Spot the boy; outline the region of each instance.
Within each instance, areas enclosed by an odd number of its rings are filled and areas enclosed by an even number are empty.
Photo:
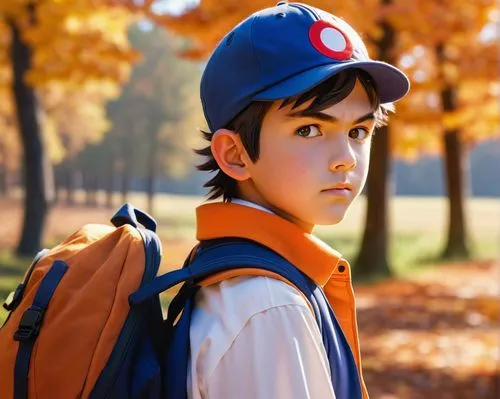
[[[360,381],[363,397],[367,397],[361,374],[355,310],[348,263],[337,252],[310,234],[316,224],[329,225],[340,222],[352,202],[362,190],[367,177],[371,142],[374,129],[385,123],[391,103],[403,97],[409,89],[409,81],[403,73],[391,65],[370,60],[360,36],[344,21],[321,10],[303,4],[280,2],[277,6],[257,12],[239,24],[221,41],[208,62],[201,83],[201,100],[210,131],[204,134],[211,145],[197,152],[207,159],[198,169],[217,172],[205,186],[211,188],[210,199],[223,198],[223,202],[203,205],[197,209],[197,238],[201,241],[229,237],[238,237],[255,241],[270,248],[285,258],[323,289],[348,342],[348,351],[343,351],[335,341],[327,351],[309,303],[296,288],[284,281],[264,275],[239,276],[206,286],[198,292],[190,330],[191,355],[188,370],[188,397],[193,398],[354,398],[344,380]],[[348,356],[355,360],[354,375],[346,369]],[[337,351],[338,364],[331,364],[331,351]]]

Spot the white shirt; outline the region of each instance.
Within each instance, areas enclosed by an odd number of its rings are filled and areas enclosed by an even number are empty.
[[[319,329],[306,301],[297,290],[284,282],[265,276],[232,278],[199,290],[192,316],[190,334],[191,355],[188,367],[187,386],[188,398],[197,399],[273,399],[277,398],[304,399],[335,399],[331,382],[329,365]],[[255,204],[240,200],[233,200],[232,202],[250,206],[269,212],[270,211]]]

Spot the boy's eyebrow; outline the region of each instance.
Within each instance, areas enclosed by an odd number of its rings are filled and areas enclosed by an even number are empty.
[[[331,122],[333,123],[338,122],[338,118],[332,116],[328,114],[324,113],[320,111],[312,111],[303,110],[287,114],[287,117],[301,117],[305,118],[305,117],[317,119],[322,121]],[[368,120],[375,120],[375,113],[376,112],[372,111],[362,116],[353,121],[355,124],[364,122]]]

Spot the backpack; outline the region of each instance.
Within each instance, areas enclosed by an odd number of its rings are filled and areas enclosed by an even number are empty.
[[[338,398],[361,399],[360,384],[356,365],[347,341],[321,289],[291,264],[271,250],[251,241],[235,238],[202,244],[194,248],[181,268],[157,277],[161,256],[161,243],[155,232],[156,223],[148,214],[126,203],[110,220],[114,226],[86,225],[52,249],[40,252],[34,259],[23,280],[4,305],[10,313],[0,332],[0,371],[1,375],[0,398],[56,398],[187,399],[187,377],[190,319],[196,293],[203,279],[231,269],[263,269],[282,277],[297,287],[308,299],[320,328],[331,367],[333,386]],[[169,304],[166,320],[162,312],[159,294],[179,284],[183,285]]]

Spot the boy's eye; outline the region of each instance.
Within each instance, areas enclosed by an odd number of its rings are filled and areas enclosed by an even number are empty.
[[[316,125],[307,125],[301,127],[297,129],[295,133],[299,136],[302,137],[308,137],[306,138],[316,137],[321,135],[321,133],[318,126]]]
[[[356,127],[358,128],[354,128],[349,131],[349,137],[355,140],[362,141],[366,140],[369,137],[370,133],[368,129],[364,127]]]

